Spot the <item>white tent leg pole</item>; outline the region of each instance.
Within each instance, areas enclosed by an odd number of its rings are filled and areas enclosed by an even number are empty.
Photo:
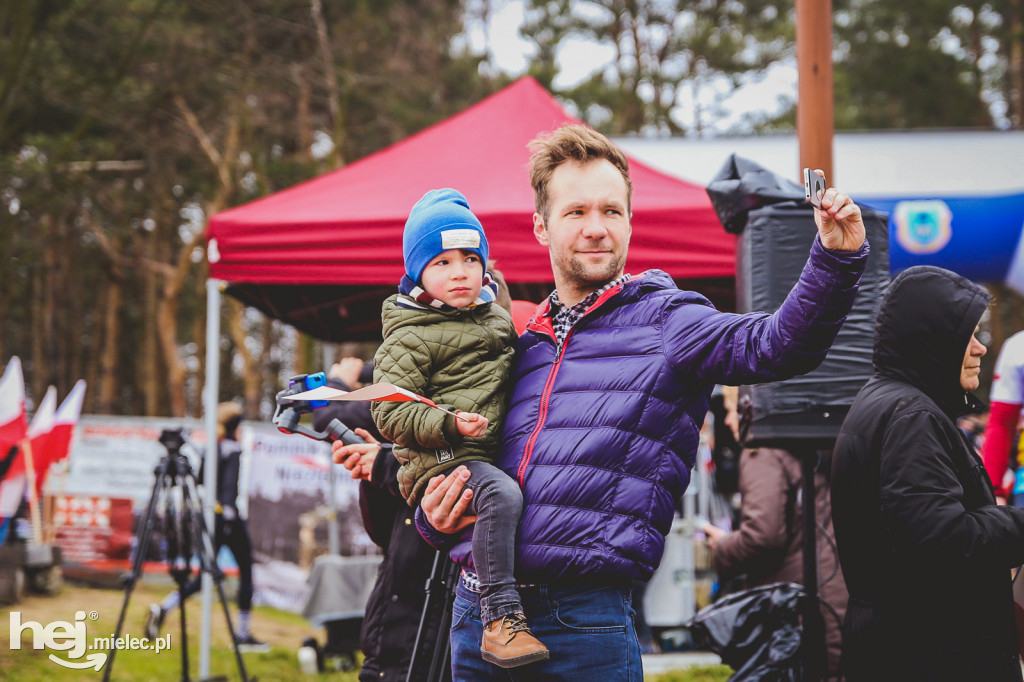
[[[207,279],[206,371],[206,379],[204,395],[204,422],[207,438],[205,457],[205,477],[207,481],[217,481],[217,401],[219,393],[219,366],[220,316],[221,300],[219,280]],[[208,679],[210,675],[211,643],[211,624],[213,597],[213,584],[211,575],[204,572],[202,576],[201,605],[201,624],[199,648],[199,679]],[[216,497],[216,484],[204,485],[204,513],[206,525],[212,538],[214,534]]]
[[[328,484],[327,501],[329,509],[328,516],[328,550],[330,555],[335,556],[340,555],[339,523],[338,518],[336,492],[338,466],[334,463],[332,455],[328,454]],[[322,351],[322,366],[329,367],[339,359],[337,353],[337,344],[324,343],[321,347]]]

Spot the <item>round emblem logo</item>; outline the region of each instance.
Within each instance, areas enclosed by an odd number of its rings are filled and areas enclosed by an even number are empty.
[[[938,200],[922,200],[920,201],[900,201],[894,208],[894,218],[897,228],[897,241],[907,252],[918,254],[929,254],[938,252],[948,244],[952,234],[952,213],[945,202]]]

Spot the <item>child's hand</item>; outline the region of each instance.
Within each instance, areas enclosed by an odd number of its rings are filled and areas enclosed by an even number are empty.
[[[490,421],[485,417],[476,413],[470,413],[459,411],[457,415],[456,423],[457,429],[462,436],[473,437],[478,437],[484,434]]]

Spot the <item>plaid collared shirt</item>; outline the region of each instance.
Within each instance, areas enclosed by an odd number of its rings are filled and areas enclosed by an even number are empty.
[[[552,324],[559,347],[564,343],[569,333],[575,325],[583,316],[589,307],[604,293],[610,289],[630,279],[630,274],[625,274],[611,281],[598,290],[593,292],[575,305],[570,307],[565,306],[559,299],[557,289],[549,295],[550,307],[547,315],[552,318]]]

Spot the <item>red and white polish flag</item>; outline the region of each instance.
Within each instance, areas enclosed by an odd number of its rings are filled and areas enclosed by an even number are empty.
[[[25,405],[25,389],[20,359],[15,355],[8,364],[0,380],[0,460],[6,457],[11,446],[15,445],[25,436],[27,428],[27,421]]]
[[[41,494],[46,477],[52,464],[62,460],[68,455],[75,427],[79,419],[83,405],[86,386],[85,380],[79,380],[58,408],[54,410],[56,399],[55,389],[51,388],[29,426],[27,435],[30,440],[32,449],[37,493]]]
[[[8,363],[0,380],[0,472],[4,472],[0,477],[0,519],[14,515],[24,497],[25,485],[24,465],[20,449],[15,450],[12,456],[12,448],[20,443],[25,436],[27,428],[24,381],[20,359],[16,355]],[[11,461],[5,461],[9,455],[15,458]]]

